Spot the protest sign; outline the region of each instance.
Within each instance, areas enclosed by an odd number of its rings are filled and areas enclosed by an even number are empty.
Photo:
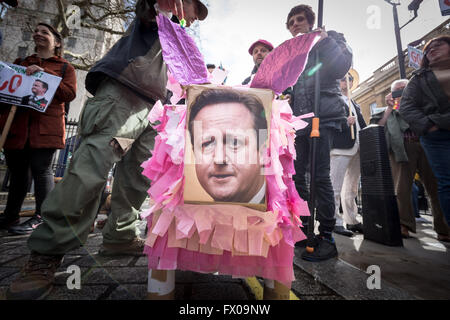
[[[408,46],[409,68],[410,67],[414,68],[419,70],[423,56],[423,52],[419,49],[415,48],[411,46]]]
[[[442,16],[450,15],[450,0],[440,0],[440,7]]]
[[[40,112],[45,112],[48,106],[51,102],[62,78],[43,72],[37,72],[29,76],[25,74],[26,67],[7,63],[0,61],[0,102],[18,106],[21,106],[31,108]]]

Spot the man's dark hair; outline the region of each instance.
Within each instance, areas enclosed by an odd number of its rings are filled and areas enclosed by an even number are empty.
[[[206,106],[219,104],[222,103],[239,103],[244,105],[250,112],[253,116],[253,124],[255,129],[258,132],[263,129],[267,129],[267,123],[265,111],[263,104],[259,98],[252,94],[246,93],[231,89],[206,89],[199,94],[194,101],[190,110],[188,124],[188,128],[191,136],[191,140],[194,141],[193,136],[193,122],[198,113]],[[266,141],[259,141],[259,135],[257,132],[258,147]]]
[[[39,25],[44,26],[49,29],[49,30],[60,44],[60,47],[55,47],[55,49],[54,54],[59,57],[60,57],[63,55],[64,49],[64,43],[62,35],[52,26],[46,23],[41,22],[36,25]]]
[[[35,82],[41,82],[43,87],[44,87],[44,88],[47,93],[48,87],[48,83],[45,82],[41,80],[35,80]]]
[[[315,21],[315,14],[313,11],[311,6],[302,4],[297,6],[293,7],[289,13],[286,22],[286,26],[288,30],[289,28],[288,23],[290,18],[293,16],[301,13],[304,12],[309,25],[312,27],[314,25]]]
[[[216,68],[215,64],[207,64],[207,69],[213,68],[214,70]]]
[[[450,45],[450,36],[448,35],[444,35],[432,39],[428,41],[425,45],[423,49],[423,53],[424,53],[421,63],[421,67],[424,68],[428,68],[430,63],[430,62],[426,56],[426,55],[428,48],[433,42],[438,41],[443,41]]]

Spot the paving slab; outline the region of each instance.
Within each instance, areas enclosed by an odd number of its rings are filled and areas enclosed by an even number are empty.
[[[368,289],[367,282],[369,275],[361,270],[351,265],[340,259],[336,258],[320,262],[309,262],[300,258],[302,250],[296,247],[295,251],[294,264],[306,272],[313,276],[315,280],[325,285],[338,294],[346,299],[353,300],[413,300],[417,298],[405,291],[400,289],[385,281],[381,277],[381,289]]]

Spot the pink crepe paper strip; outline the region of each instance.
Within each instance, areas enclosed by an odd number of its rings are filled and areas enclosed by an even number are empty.
[[[179,24],[176,24],[172,22],[166,17],[161,14],[157,16],[158,32],[163,54],[164,61],[173,77],[182,85],[203,84],[208,82],[208,72],[202,55],[198,49],[194,41]]]
[[[252,88],[257,88],[272,89],[275,93],[280,94],[289,87],[294,85],[303,71],[307,61],[309,53],[311,49],[318,39],[318,32],[314,32],[298,36],[292,39],[286,41],[278,47],[273,50],[265,57],[253,79],[250,86]]]
[[[266,172],[268,205],[268,212],[265,213],[244,207],[233,205],[183,205],[183,190],[184,186],[183,167],[184,147],[186,106],[163,106],[157,103],[148,117],[158,132],[152,157],[142,164],[143,172],[152,182],[149,192],[152,205],[150,209],[141,215],[148,220],[148,234],[145,251],[148,256],[148,266],[152,269],[172,270],[176,269],[200,272],[217,272],[238,277],[259,276],[280,281],[289,287],[294,278],[292,266],[294,243],[306,238],[299,228],[301,224],[300,216],[309,216],[307,203],[300,198],[296,190],[291,176],[295,173],[293,162],[296,156],[294,145],[295,131],[304,127],[308,124],[300,119],[308,116],[294,117],[287,101],[273,100],[270,145],[265,156],[268,168]]]

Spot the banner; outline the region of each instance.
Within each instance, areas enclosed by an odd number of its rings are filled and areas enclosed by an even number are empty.
[[[45,112],[48,106],[51,102],[62,78],[43,72],[37,72],[30,76],[27,76],[25,72],[26,67],[7,63],[0,61],[0,102],[1,102],[13,105],[31,108],[40,112]]]
[[[450,0],[439,0],[440,4],[440,5],[442,16],[450,15]]]
[[[408,46],[409,68],[410,67],[411,67],[415,69],[419,69],[423,56],[423,52],[419,49],[415,48],[411,46]]]

